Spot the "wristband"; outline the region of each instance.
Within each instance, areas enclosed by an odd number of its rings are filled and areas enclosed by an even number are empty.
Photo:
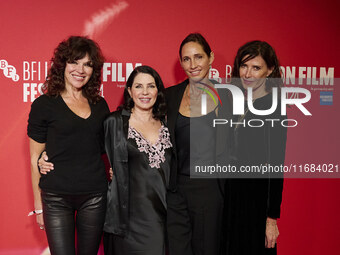
[[[28,216],[33,216],[31,215],[37,214],[38,215],[43,213],[43,210],[34,210],[30,212],[29,212]]]

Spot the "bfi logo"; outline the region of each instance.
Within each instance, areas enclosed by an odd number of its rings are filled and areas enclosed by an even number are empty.
[[[4,71],[3,72],[4,76],[11,79],[15,82],[17,82],[19,80],[19,76],[16,72],[16,68],[14,66],[7,64],[9,63],[5,60],[0,60],[0,69]]]

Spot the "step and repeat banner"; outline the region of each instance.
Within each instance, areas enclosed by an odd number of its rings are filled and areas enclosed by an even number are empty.
[[[239,47],[250,40],[263,40],[275,47],[287,87],[299,87],[309,90],[312,98],[304,105],[312,115],[306,117],[297,106],[288,107],[288,116],[298,124],[288,128],[286,156],[286,166],[300,175],[291,174],[285,181],[281,217],[278,221],[280,233],[278,244],[278,254],[335,254],[338,249],[340,203],[339,180],[339,103],[340,95],[338,78],[340,73],[339,50],[339,2],[331,0],[317,1],[288,0],[284,1],[268,1],[188,0],[159,1],[155,0],[104,0],[96,1],[82,0],[34,1],[13,0],[0,2],[0,82],[1,86],[0,101],[0,161],[1,167],[0,190],[1,194],[0,227],[0,254],[49,254],[45,234],[36,224],[34,217],[27,217],[28,212],[33,210],[33,197],[31,189],[29,147],[26,132],[28,115],[31,104],[41,93],[41,87],[46,77],[53,51],[60,41],[71,35],[86,35],[98,42],[106,59],[103,70],[101,92],[113,112],[121,102],[124,85],[131,71],[138,65],[150,65],[158,71],[167,87],[183,81],[186,77],[180,65],[178,52],[181,41],[191,32],[200,32],[205,36],[215,54],[215,58],[210,73],[211,78],[230,78],[234,58]]]

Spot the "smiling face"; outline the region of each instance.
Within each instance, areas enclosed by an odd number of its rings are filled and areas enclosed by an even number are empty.
[[[254,89],[265,90],[265,86],[261,86],[265,84],[266,78],[270,75],[273,70],[274,69],[269,69],[266,63],[262,57],[260,56],[256,56],[255,58],[251,59],[244,63],[240,65],[239,72],[239,73],[243,87],[246,89],[250,87]],[[243,58],[244,59],[248,57],[248,55]]]
[[[196,42],[189,42],[183,45],[182,52],[180,61],[183,69],[186,73],[189,79],[193,79],[196,83],[204,79],[209,77],[209,72],[210,66],[214,60],[214,55],[212,51],[209,56],[207,55],[200,44]]]
[[[155,80],[150,74],[142,73],[138,73],[134,79],[132,86],[128,88],[128,91],[134,103],[134,108],[145,111],[146,110],[151,110],[155,103],[157,99],[158,91],[155,81]]]
[[[81,89],[89,80],[90,79],[93,72],[92,62],[89,58],[88,54],[86,54],[84,58],[70,62],[67,62],[66,65],[64,73],[65,86],[74,89],[81,90]]]

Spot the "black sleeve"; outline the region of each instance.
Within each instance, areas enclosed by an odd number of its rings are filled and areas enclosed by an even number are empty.
[[[100,111],[103,111],[104,120],[109,116],[110,112],[109,108],[105,99],[104,98],[98,103],[102,104],[100,109],[102,110]],[[101,148],[101,153],[103,154],[107,153],[105,151],[105,146],[104,141],[105,137],[104,124],[103,125],[103,132],[101,134],[100,144]]]
[[[103,97],[102,101],[103,105],[103,110],[105,113],[105,117],[107,117],[110,113],[109,107],[105,99]]]
[[[46,141],[48,125],[48,107],[47,100],[48,100],[47,96],[43,95],[38,98],[32,103],[28,121],[27,132],[28,136],[37,142],[41,143],[45,143]]]
[[[269,142],[270,154],[269,165],[276,166],[280,167],[284,165],[286,145],[287,133],[287,128],[281,125],[281,121],[287,117],[279,114],[275,114],[272,119],[280,119],[280,123],[276,122],[274,126],[269,128]],[[267,216],[273,218],[280,218],[280,208],[282,200],[283,182],[283,173],[271,174],[271,178],[269,179],[268,196],[268,201]]]
[[[110,116],[104,120],[104,125],[103,123],[104,129],[104,134],[105,150],[111,166],[113,169],[114,157],[114,153],[112,145],[114,136],[111,135],[111,131],[114,131],[115,126],[115,119],[112,117]]]

